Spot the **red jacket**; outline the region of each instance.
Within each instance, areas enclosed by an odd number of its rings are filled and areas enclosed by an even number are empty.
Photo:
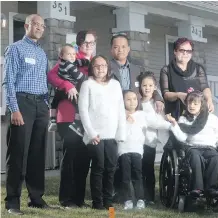
[[[57,110],[57,123],[64,122],[73,122],[75,118],[75,108],[71,102],[72,101],[66,100],[62,100],[59,104]],[[59,61],[48,73],[48,81],[55,87],[61,90],[65,90],[66,94],[72,87],[73,89],[74,85],[68,81],[61,79],[58,75]],[[85,74],[88,75],[88,67],[82,67],[78,69]],[[81,52],[80,51],[77,55],[77,58],[82,59],[84,59],[85,58],[83,53]]]

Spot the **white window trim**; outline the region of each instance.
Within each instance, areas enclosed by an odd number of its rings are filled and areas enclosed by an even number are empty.
[[[165,44],[166,56],[165,54],[166,59],[165,61],[167,66],[169,63],[169,48],[168,43],[170,42],[174,42],[180,37],[177,36],[165,35]]]

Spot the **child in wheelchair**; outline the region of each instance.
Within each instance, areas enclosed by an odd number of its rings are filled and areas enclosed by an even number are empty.
[[[171,128],[172,131],[177,140],[183,143],[190,166],[192,170],[191,186],[191,190],[190,195],[197,198],[203,196],[208,196],[212,198],[218,198],[218,152],[217,148],[218,136],[218,117],[208,112],[208,109],[203,93],[197,91],[193,91],[187,95],[186,100],[185,98],[186,109],[183,114],[179,119],[178,122],[170,115],[166,115],[167,119],[171,122],[173,126]]]

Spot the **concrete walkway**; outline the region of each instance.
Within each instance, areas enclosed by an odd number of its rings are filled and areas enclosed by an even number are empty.
[[[60,171],[58,170],[46,170],[45,173],[45,177],[56,177],[60,176]],[[2,173],[1,176],[1,182],[4,182],[6,178],[6,174],[4,173]]]

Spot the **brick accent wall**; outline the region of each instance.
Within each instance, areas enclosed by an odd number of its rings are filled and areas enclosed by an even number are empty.
[[[60,20],[54,19],[48,18],[50,19],[45,19],[46,30],[45,31],[43,39],[41,41],[42,46],[48,56],[51,66],[52,67],[54,66],[58,59],[59,50],[66,42],[66,34],[71,33],[73,33],[74,26],[74,22]]]
[[[147,69],[149,65],[148,56],[149,51],[150,47],[148,43],[149,38],[147,33],[142,33],[135,31],[130,31],[132,32],[128,32],[128,34],[131,50],[129,54],[129,60],[136,65],[140,66],[142,69],[143,70]]]

